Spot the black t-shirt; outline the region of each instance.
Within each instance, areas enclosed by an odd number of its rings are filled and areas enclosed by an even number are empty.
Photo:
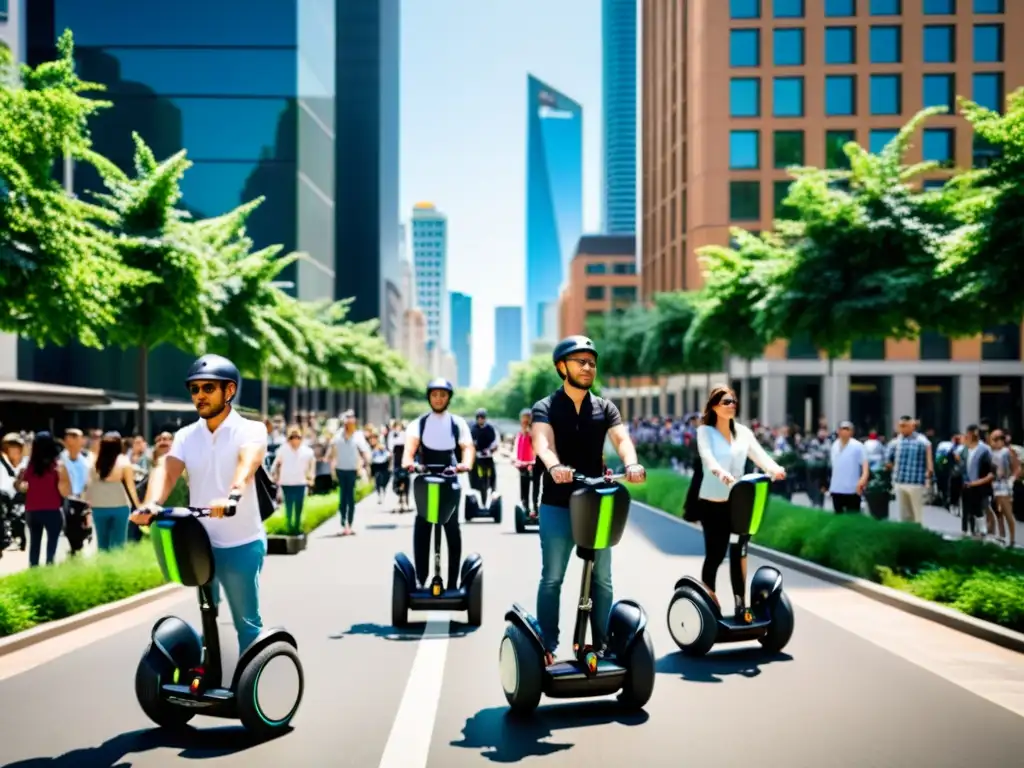
[[[477,423],[473,423],[470,428],[475,447],[477,451],[486,450],[490,449],[497,438],[495,429],[490,423],[486,423],[482,426]]]
[[[609,400],[587,393],[577,414],[575,404],[561,387],[553,394],[537,402],[532,409],[533,423],[543,423],[551,426],[555,439],[554,449],[561,463],[587,476],[596,477],[602,475],[604,466],[603,455],[606,436],[609,429],[622,424],[621,416],[617,407]],[[570,496],[576,488],[574,483],[557,484],[546,477],[543,486],[541,504],[568,508]],[[545,475],[549,476],[549,471],[545,466]]]

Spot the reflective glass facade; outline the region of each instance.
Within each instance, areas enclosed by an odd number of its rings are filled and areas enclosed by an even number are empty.
[[[494,348],[494,361],[487,386],[493,386],[507,376],[511,364],[522,360],[523,350],[523,338],[522,333],[523,325],[522,308],[517,306],[495,307],[494,325],[495,329]]]
[[[456,359],[457,369],[457,387],[462,388],[467,388],[471,386],[472,371],[472,297],[466,294],[455,292],[450,292],[450,316],[451,327],[450,350]]]
[[[610,234],[633,234],[636,227],[636,159],[637,149],[636,126],[637,0],[603,0],[602,12],[603,122],[603,169],[602,220],[605,231]]]
[[[568,274],[568,265],[582,231],[582,106],[533,76],[528,76],[526,227],[526,311],[527,343],[556,335],[557,328],[544,328],[545,305],[557,301],[562,285]]]
[[[426,339],[427,351],[439,345],[442,349],[447,348],[450,331],[450,316],[448,303],[447,274],[447,218],[431,204],[422,202],[415,207],[411,221],[413,258],[417,295],[415,305],[421,309],[426,318]]]

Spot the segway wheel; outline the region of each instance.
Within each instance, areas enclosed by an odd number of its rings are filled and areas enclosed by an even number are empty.
[[[495,523],[500,525],[502,521],[502,504],[500,500],[493,505],[492,513],[492,517]]]
[[[704,598],[691,588],[683,587],[677,589],[668,607],[667,620],[669,631],[676,644],[685,655],[697,657],[705,655],[713,646],[717,633],[717,622],[711,609]]]
[[[647,703],[653,694],[656,672],[655,665],[656,661],[652,639],[646,630],[642,630],[640,634],[634,641],[624,665],[627,671],[619,699],[625,705],[633,708],[642,709]]]
[[[795,619],[793,608],[785,592],[780,592],[775,605],[771,610],[771,620],[766,633],[759,641],[765,650],[771,653],[776,653],[782,650],[788,643],[794,631]]]
[[[515,512],[515,529],[517,534],[521,534],[525,532],[526,528],[525,521],[525,513],[521,507],[517,505]]]
[[[151,654],[159,654],[151,645],[138,664],[135,681],[135,690],[138,702],[143,711],[156,725],[170,729],[181,729],[194,717],[195,711],[171,704],[162,697],[161,690],[162,681],[157,668],[167,664],[166,659],[154,659],[155,664],[151,662]],[[158,663],[162,660],[163,664]]]
[[[499,666],[502,686],[509,706],[514,713],[521,714],[533,712],[539,703],[542,692],[543,658],[535,643],[519,626],[510,622],[506,626],[499,653]]]
[[[469,625],[476,627],[481,626],[482,622],[483,598],[483,575],[482,571],[478,571],[470,586],[467,597],[468,607],[467,606],[468,621]]]
[[[244,668],[239,678],[237,697],[239,719],[247,730],[262,737],[269,737],[288,727],[301,702],[304,689],[304,674],[296,649],[288,642],[280,641],[272,643],[258,653]]]
[[[395,572],[393,576],[392,613],[392,626],[396,628],[403,628],[407,626],[408,622],[409,598],[407,585],[405,580],[399,573]]]

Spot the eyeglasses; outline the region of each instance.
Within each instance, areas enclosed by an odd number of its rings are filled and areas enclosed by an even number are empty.
[[[219,388],[219,385],[214,383],[206,383],[201,385],[194,384],[189,386],[190,393],[194,396],[202,392],[206,394],[211,394]]]
[[[578,358],[567,358],[567,360],[572,362],[578,365],[582,368],[589,368],[596,369],[598,363],[594,360]]]
[[[731,406],[737,404],[737,400],[732,398],[727,397],[720,400],[718,404],[724,406]]]

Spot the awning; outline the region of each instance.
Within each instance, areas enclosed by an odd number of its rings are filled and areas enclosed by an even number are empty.
[[[67,406],[82,405],[105,405],[111,401],[104,390],[51,384],[29,381],[9,380],[0,382],[0,401],[39,404],[62,404]]]
[[[80,407],[68,406],[74,410],[110,412],[114,411],[127,412],[135,412],[139,408],[136,400],[112,400],[108,398],[107,402]],[[147,413],[195,413],[195,408],[191,402],[151,400],[147,404]]]

